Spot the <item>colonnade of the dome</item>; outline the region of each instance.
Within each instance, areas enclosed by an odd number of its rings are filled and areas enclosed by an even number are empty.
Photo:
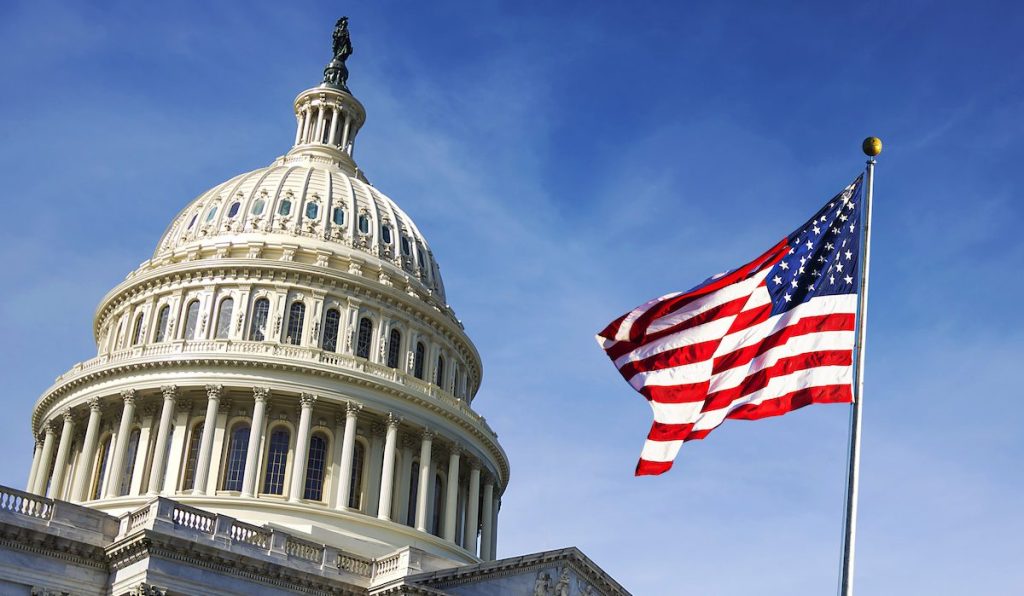
[[[165,385],[146,390],[126,389],[67,408],[42,423],[28,482],[28,491],[49,497],[116,508],[119,501],[148,496],[227,498],[294,504],[374,517],[434,535],[486,560],[494,558],[501,486],[490,461],[482,460],[456,438],[439,429],[407,422],[396,412],[372,411],[356,402],[322,398],[310,393],[290,393],[262,386],[249,387],[209,384],[202,386]]]
[[[295,107],[297,126],[294,144],[297,146],[307,144],[320,144],[336,148],[351,157],[353,153],[355,136],[365,120],[365,112],[357,100],[350,94],[325,86],[303,92],[296,100]]]

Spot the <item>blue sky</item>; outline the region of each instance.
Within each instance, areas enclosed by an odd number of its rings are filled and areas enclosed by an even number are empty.
[[[656,479],[631,476],[651,415],[596,347],[592,334],[638,303],[749,260],[801,223],[861,169],[860,139],[874,133],[886,142],[877,173],[857,578],[859,594],[1018,594],[1022,592],[1024,414],[1018,380],[1024,334],[1013,307],[1021,292],[1024,132],[1024,10],[1010,2],[708,3],[483,2],[359,3],[68,3],[6,2],[0,9],[0,178],[4,186],[3,290],[0,301],[0,372],[8,415],[0,421],[0,484],[23,487],[32,454],[28,423],[32,403],[59,373],[95,353],[90,321],[100,297],[149,255],[169,219],[192,197],[237,173],[264,166],[292,144],[294,95],[319,81],[335,17],[349,14],[354,45],[349,86],[369,111],[355,156],[372,181],[415,218],[441,263],[450,301],[483,355],[486,380],[475,404],[497,430],[513,464],[502,512],[499,555],[507,556],[575,544],[637,594],[833,594],[838,570],[848,407],[819,405],[773,420],[728,423],[705,441],[685,446],[673,471]]]

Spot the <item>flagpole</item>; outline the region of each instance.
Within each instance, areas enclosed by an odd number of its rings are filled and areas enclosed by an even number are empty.
[[[875,158],[881,151],[882,145],[881,140],[875,137],[869,137],[862,143],[862,149],[867,156],[865,185],[866,189],[862,214],[863,219],[860,261],[861,265],[856,322],[855,371],[853,404],[851,415],[850,446],[849,453],[842,569],[840,584],[840,596],[853,596],[853,588],[856,530],[858,503],[861,432],[863,395],[864,360],[866,341],[868,286],[870,257],[870,236]]]

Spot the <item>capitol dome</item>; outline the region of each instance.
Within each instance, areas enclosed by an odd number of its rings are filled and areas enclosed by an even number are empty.
[[[471,405],[482,380],[480,356],[447,302],[439,267],[422,232],[397,204],[369,183],[353,159],[356,137],[365,120],[364,108],[347,89],[345,64],[336,55],[325,71],[324,83],[299,93],[294,103],[296,130],[293,148],[267,166],[232,178],[197,196],[174,217],[150,257],[101,299],[93,323],[97,354],[61,375],[34,405],[32,431],[37,440],[28,484],[30,493],[73,502],[117,517],[131,514],[160,496],[174,499],[174,515],[200,528],[210,514],[229,516],[234,540],[265,541],[275,527],[305,538],[295,552],[314,544],[339,550],[354,569],[410,545],[448,564],[467,564],[495,558],[499,503],[509,479],[509,464],[493,430]]]

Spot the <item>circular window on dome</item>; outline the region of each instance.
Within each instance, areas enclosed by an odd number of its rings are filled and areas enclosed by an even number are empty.
[[[318,203],[314,202],[309,202],[306,206],[305,211],[305,215],[307,219],[317,219],[319,214],[319,207]]]
[[[286,198],[279,204],[278,214],[282,216],[286,216],[290,215],[292,207],[292,202],[290,198]]]
[[[227,214],[227,218],[234,218],[238,213],[240,206],[240,202],[236,201],[229,206]]]
[[[360,233],[365,234],[369,234],[369,217],[365,214],[360,214],[358,220],[358,228]]]
[[[217,206],[215,205],[209,209],[205,218],[205,222],[208,223],[212,221],[216,215],[217,211]]]
[[[385,224],[382,228],[382,234],[381,232],[382,239],[384,243],[390,245],[392,242],[392,235],[391,226]]]
[[[262,198],[260,198],[255,201],[251,210],[252,214],[257,216],[262,214],[265,208],[266,201]]]
[[[334,224],[340,226],[345,223],[345,212],[343,208],[339,206],[334,208],[332,216],[332,220]]]
[[[410,256],[411,252],[411,248],[409,240],[406,236],[402,236],[400,242],[402,254],[406,256]]]

